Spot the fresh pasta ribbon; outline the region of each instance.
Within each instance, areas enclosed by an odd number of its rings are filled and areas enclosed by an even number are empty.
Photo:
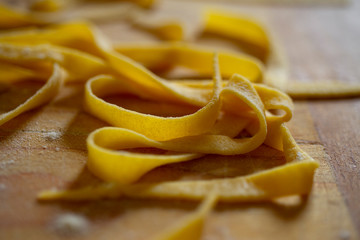
[[[314,173],[319,164],[315,161],[307,154],[299,148],[289,131],[283,124],[280,128],[282,137],[284,153],[287,163],[282,166],[245,176],[221,179],[192,181],[176,182],[150,183],[142,183],[127,185],[123,185],[115,183],[107,183],[97,186],[88,187],[76,190],[54,191],[48,191],[42,192],[39,196],[39,200],[63,200],[80,201],[107,198],[116,198],[123,196],[142,198],[178,198],[198,200],[206,197],[209,192],[216,191],[218,195],[218,200],[227,202],[242,201],[262,201],[297,194],[308,194],[311,189]]]
[[[176,43],[162,43],[160,44],[142,44],[135,45],[119,44],[113,45],[116,51],[140,63],[147,68],[152,69],[170,68],[175,66],[179,66],[195,70],[198,75],[211,78],[213,71],[211,62],[213,51],[208,49],[197,46],[191,46],[190,44]],[[255,58],[248,55],[225,52],[218,52],[219,62],[221,70],[221,76],[224,78],[230,78],[235,72],[240,74],[252,82],[261,82],[263,77],[262,74],[264,68],[261,62]]]
[[[337,98],[356,97],[360,95],[360,84],[345,84],[341,82],[331,81],[306,82],[291,81],[288,82],[286,92],[290,95],[295,98],[310,98],[314,99],[329,98]]]
[[[112,105],[104,101],[97,97],[94,91],[103,96],[105,89],[112,89],[111,86],[120,86],[114,79],[103,77],[98,77],[89,81],[86,86],[85,100],[85,104],[88,111],[98,117],[110,123],[115,126],[122,127],[133,130],[137,132],[142,133],[151,138],[157,140],[165,140],[204,133],[210,129],[217,119],[221,105],[219,100],[220,84],[219,76],[216,80],[213,96],[209,103],[195,113],[181,117],[165,118],[164,117],[152,116],[148,114],[143,114],[127,110],[118,106]],[[169,88],[169,91],[173,91],[178,94],[181,91],[177,91],[176,86]],[[121,91],[126,93],[126,89],[119,89]],[[168,131],[168,129],[172,129],[172,131]]]
[[[73,45],[76,40],[68,37],[56,37],[58,33],[62,33],[66,35],[70,29],[76,28],[82,30],[80,37],[75,36],[75,39],[82,39],[90,45],[92,32],[83,24],[69,24],[58,28],[47,30],[26,30],[13,33],[8,33],[0,34],[0,73],[3,81],[10,83],[31,79],[47,81],[41,89],[32,97],[16,108],[8,112],[1,115],[0,126],[23,112],[30,110],[51,100],[56,94],[63,82],[69,82],[82,81],[100,73],[109,73],[110,71],[104,60],[92,54],[76,49],[77,45]],[[93,47],[91,52],[100,55],[100,51],[96,52]],[[48,81],[48,76],[52,74]],[[86,47],[82,49],[91,49]],[[90,31],[91,34],[86,36]]]
[[[221,36],[234,40],[243,45],[250,52],[266,63],[266,67],[264,71],[264,77],[263,81],[268,85],[284,90],[287,82],[288,71],[285,58],[278,43],[270,33],[260,24],[255,21],[248,18],[233,14],[210,9],[205,11],[204,16],[205,14],[204,32],[207,32]]]
[[[197,240],[201,239],[203,226],[204,224],[205,218],[209,213],[216,203],[217,199],[217,195],[213,192],[206,197],[198,208],[195,212],[181,219],[164,231],[152,239],[155,240],[181,240],[185,239],[190,240]]]
[[[47,102],[52,99],[56,95],[60,88],[65,78],[65,73],[58,64],[53,64],[53,72],[51,76],[44,86],[39,89],[33,96],[28,99],[22,104],[10,111],[2,114],[0,114],[0,125],[5,123],[19,115],[24,112],[30,110],[43,104]]]
[[[24,12],[25,13],[11,9],[0,4],[0,29],[9,29],[19,27],[23,27],[35,25],[41,25],[41,21],[35,18]]]
[[[95,75],[108,72],[107,67],[103,60],[86,53],[73,49],[63,48],[65,47],[53,46],[48,44],[30,45],[26,45],[2,43],[0,39],[0,59],[10,64],[16,64],[20,71],[20,67],[34,71],[38,71],[40,78],[43,78],[44,73],[50,72],[51,66],[47,63],[55,62],[64,68],[68,73],[66,81],[71,82],[82,81]],[[14,81],[18,81],[27,75],[18,74],[18,80],[12,80]],[[1,68],[0,72],[10,72],[5,68]]]
[[[270,42],[268,35],[264,29],[258,24],[254,21],[247,18],[242,18],[237,15],[232,14],[228,12],[222,12],[215,10],[208,9],[204,13],[205,20],[204,21],[204,32],[214,33],[227,37],[231,38],[236,39],[247,44],[252,45],[259,49],[265,58],[268,55],[271,47]]]
[[[102,58],[104,57],[103,51],[112,49],[112,47],[105,37],[93,26],[86,22],[72,22],[68,23],[55,25],[45,28],[33,28],[8,32],[4,32],[0,34],[0,43],[6,43],[16,45],[29,46],[45,44],[51,44],[60,47],[64,47],[94,55],[92,56]],[[87,79],[84,79],[85,82]]]

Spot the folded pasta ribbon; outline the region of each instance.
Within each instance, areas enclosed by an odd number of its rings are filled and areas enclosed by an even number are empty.
[[[297,194],[308,194],[311,189],[315,170],[320,165],[297,146],[288,129],[282,124],[280,128],[282,136],[284,153],[287,163],[282,166],[245,176],[221,179],[177,182],[150,183],[141,183],[128,185],[124,185],[115,183],[105,183],[98,186],[91,186],[80,189],[60,191],[56,190],[44,191],[38,196],[40,200],[63,200],[80,201],[107,198],[117,198],[123,196],[142,198],[175,198],[192,199],[197,200],[206,197],[209,192],[213,191],[217,192],[219,201],[231,202],[236,201],[262,201]]]
[[[0,125],[1,125],[14,118],[24,112],[32,109],[46,103],[54,97],[60,89],[66,76],[66,74],[61,68],[58,64],[53,64],[53,73],[49,79],[33,96],[28,99],[23,103],[14,109],[6,113],[0,114]]]
[[[216,203],[217,199],[217,195],[216,192],[211,192],[203,201],[196,211],[189,215],[181,219],[171,226],[153,238],[153,240],[181,240],[185,239],[190,240],[196,240],[201,239],[203,226],[204,224],[204,220]]]

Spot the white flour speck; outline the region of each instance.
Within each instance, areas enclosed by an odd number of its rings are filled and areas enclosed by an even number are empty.
[[[52,132],[47,132],[43,134],[44,138],[47,140],[51,141],[59,139],[61,136],[62,135],[61,132],[50,131]]]
[[[51,227],[54,231],[60,235],[65,236],[74,236],[78,235],[83,234],[87,231],[89,227],[89,223],[87,219],[83,216],[76,214],[71,213],[67,213],[65,214],[59,215],[54,221],[51,226]]]
[[[10,160],[6,161],[1,161],[0,164],[0,169],[2,169],[6,168],[10,165],[14,164],[16,162],[13,160]]]

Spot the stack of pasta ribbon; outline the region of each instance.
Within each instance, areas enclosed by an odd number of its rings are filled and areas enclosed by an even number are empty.
[[[205,12],[204,31],[246,42],[260,50],[268,60],[267,67],[252,56],[233,52],[223,52],[197,47],[185,43],[175,42],[147,45],[113,45],[91,24],[84,22],[49,24],[25,14],[1,7],[0,23],[3,28],[9,28],[40,24],[44,27],[3,31],[0,36],[0,71],[1,81],[12,83],[28,79],[43,80],[44,84],[33,96],[13,110],[0,115],[0,124],[4,124],[20,114],[50,101],[65,83],[85,82],[85,108],[87,112],[107,122],[113,126],[98,129],[90,134],[87,139],[88,157],[88,169],[99,178],[105,180],[103,184],[72,190],[41,192],[39,200],[85,200],[121,197],[204,200],[199,209],[154,238],[159,239],[200,239],[204,218],[216,202],[264,201],[285,196],[308,194],[311,190],[314,173],[319,164],[299,148],[284,123],[291,119],[293,110],[292,100],[284,91],[294,96],[333,97],[359,94],[359,86],[355,87],[332,83],[313,85],[287,82],[286,70],[272,41],[264,28],[249,19],[217,11]],[[135,183],[139,178],[154,168],[167,164],[192,160],[208,154],[229,155],[245,154],[256,149],[263,144],[284,152],[286,164],[245,176],[208,180],[197,180],[148,183]],[[104,101],[105,96],[120,94],[135,96],[141,99],[186,106],[194,111],[181,115],[181,109],[173,117],[162,113],[155,115],[129,109]],[[202,76],[207,76],[213,80],[168,80],[160,77],[148,70],[164,66],[179,66],[191,69]],[[179,25],[168,28],[153,25],[158,34],[179,38]],[[141,153],[130,150],[139,148],[153,148],[165,150],[167,154]],[[243,131],[249,134],[244,138]],[[143,109],[139,103],[136,108]]]

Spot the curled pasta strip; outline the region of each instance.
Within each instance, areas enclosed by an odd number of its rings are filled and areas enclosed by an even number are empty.
[[[205,218],[209,213],[216,203],[217,199],[217,195],[214,191],[206,197],[196,211],[189,215],[181,219],[167,229],[151,239],[156,240],[177,240],[175,239],[182,240],[180,239],[194,240],[201,239],[204,222]]]
[[[111,45],[103,35],[92,25],[86,22],[71,22],[62,24],[54,25],[44,28],[33,28],[14,31],[4,32],[0,34],[0,42],[16,45],[29,46],[44,44],[49,44],[61,47],[65,47],[87,53],[100,58],[104,57],[103,51],[112,49]]]
[[[12,111],[2,114],[0,124],[1,125],[15,117],[21,113],[32,109],[51,100],[56,94],[63,82],[83,81],[88,78],[101,73],[109,73],[110,69],[101,58],[92,54],[78,50],[75,48],[67,48],[73,44],[75,40],[68,37],[65,37],[60,40],[55,36],[59,33],[67,34],[69,29],[73,27],[83,29],[83,35],[90,36],[85,34],[90,30],[81,24],[71,24],[54,30],[39,30],[21,31],[14,33],[4,34],[0,34],[0,73],[4,80],[10,83],[18,82],[24,80],[33,79],[47,81],[44,86],[32,97]],[[52,72],[52,76],[47,80],[47,78]],[[75,35],[75,39],[78,39]],[[87,39],[86,41],[91,42]]]
[[[220,83],[218,78],[212,98],[206,105],[195,113],[181,117],[171,117],[173,118],[153,116],[148,114],[144,114],[128,110],[106,102],[95,95],[102,95],[109,89],[113,90],[112,86],[116,86],[121,88],[121,84],[126,86],[126,83],[117,83],[120,82],[112,78],[101,76],[89,81],[86,86],[85,103],[87,110],[94,115],[110,123],[115,126],[127,128],[144,134],[149,137],[156,140],[165,140],[204,133],[210,129],[216,120],[220,110],[219,91]],[[120,91],[127,93],[126,88],[122,88]],[[173,129],[170,131],[167,129]]]
[[[211,61],[213,53],[213,51],[208,49],[197,46],[192,46],[188,44],[178,43],[162,43],[160,44],[147,44],[139,45],[115,44],[114,47],[116,51],[140,63],[147,68],[151,69],[166,68],[177,66],[185,67],[196,71],[196,73],[208,78],[212,76],[213,72]],[[262,82],[262,73],[264,68],[261,62],[255,58],[248,55],[225,52],[218,52],[219,61],[219,65],[221,69],[221,74],[223,78],[230,78],[235,72],[240,74],[252,82]]]
[[[18,66],[19,70],[21,68],[39,72],[40,78],[43,78],[43,73],[47,74],[51,70],[51,66],[50,62],[54,62],[63,67],[68,73],[66,80],[67,82],[83,81],[97,74],[109,72],[108,68],[103,60],[81,51],[58,46],[55,46],[48,44],[30,45],[2,43],[0,39],[0,60],[5,62],[14,66]],[[17,79],[12,80],[17,81],[27,76],[19,74]],[[0,71],[5,74],[10,71],[3,67]]]
[[[287,128],[281,124],[281,131],[283,143],[284,154],[286,158],[287,164],[257,173],[246,176],[232,178],[209,180],[178,182],[153,183],[151,184],[141,183],[129,185],[125,185],[114,183],[107,183],[97,186],[84,188],[76,190],[54,191],[47,191],[43,192],[39,195],[39,199],[46,200],[59,199],[77,201],[106,198],[116,198],[123,196],[142,198],[168,198],[201,199],[205,197],[212,191],[216,191],[219,201],[224,201],[228,202],[237,201],[261,201],[296,194],[307,194],[311,189],[314,171],[318,167],[318,163],[298,147]]]
[[[64,80],[65,76],[64,72],[58,64],[53,64],[53,72],[51,76],[44,86],[39,89],[34,95],[25,101],[25,102],[14,109],[8,112],[4,113],[0,115],[0,125],[5,123],[19,115],[24,112],[30,110],[43,104],[47,102],[52,99],[56,95],[60,88]]]
[[[41,23],[42,22],[26,13],[21,13],[23,12],[13,10],[0,4],[0,29],[9,29],[13,28],[20,27],[35,25],[40,25]]]
[[[205,14],[204,32],[215,34],[235,40],[240,43],[245,45],[254,54],[263,61],[266,62],[266,67],[264,73],[264,77],[263,81],[268,85],[284,90],[287,83],[287,79],[288,71],[285,58],[277,42],[271,34],[267,30],[254,20],[227,12],[223,12],[209,9],[205,11],[204,16]],[[225,26],[227,27],[220,27]]]

